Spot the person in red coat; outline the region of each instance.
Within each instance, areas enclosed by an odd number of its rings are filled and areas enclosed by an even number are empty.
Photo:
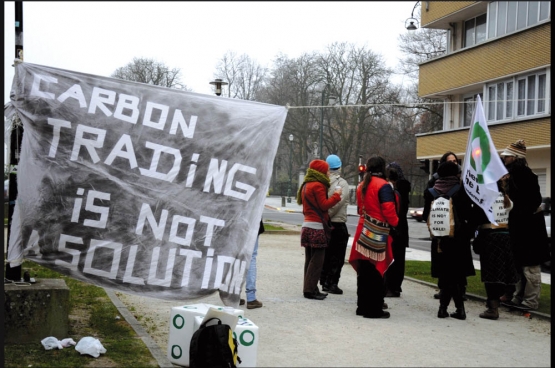
[[[383,311],[385,292],[384,274],[393,261],[392,238],[388,237],[387,244],[384,251],[380,253],[370,251],[358,242],[363,228],[365,212],[374,222],[385,223],[394,228],[398,225],[399,220],[395,206],[395,195],[391,186],[386,180],[385,173],[386,169],[385,161],[382,157],[374,156],[369,159],[366,164],[366,172],[363,180],[357,188],[357,197],[358,209],[360,217],[350,254],[349,262],[357,273],[357,307],[356,314],[368,318],[390,318],[389,312]]]
[[[331,223],[328,213],[328,209],[332,207],[340,201],[342,191],[339,187],[328,199],[328,188],[330,187],[329,172],[329,164],[325,161],[320,159],[311,161],[303,182],[297,194],[297,200],[298,204],[303,206],[304,219],[301,231],[301,246],[305,248],[304,280],[303,287],[303,294],[305,298],[318,300],[322,300],[328,295],[319,291],[317,286],[321,273],[325,256],[325,250],[328,245],[331,234]]]

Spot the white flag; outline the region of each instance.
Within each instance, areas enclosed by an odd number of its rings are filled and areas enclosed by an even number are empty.
[[[462,172],[463,176],[463,185],[467,193],[473,201],[483,209],[490,222],[497,225],[492,208],[492,206],[499,193],[497,181],[508,172],[507,171],[500,157],[497,153],[489,132],[481,100],[478,95],[472,124],[470,128],[466,153]]]

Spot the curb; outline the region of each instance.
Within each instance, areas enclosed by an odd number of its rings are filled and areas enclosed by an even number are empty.
[[[145,344],[158,364],[160,368],[174,368],[175,366],[169,360],[166,355],[160,348],[144,328],[140,324],[133,315],[121,301],[117,296],[113,290],[105,288],[104,289],[114,305],[125,319],[132,327],[137,334]]]
[[[292,209],[288,209],[284,207],[283,208],[283,212],[292,213],[302,213],[302,210]],[[282,211],[282,209],[281,207],[277,207],[265,204],[264,207],[270,209],[278,211]],[[347,216],[358,217],[360,216],[357,214],[353,214],[347,213]]]
[[[299,231],[295,230],[266,230],[265,229],[264,234],[273,235],[299,235],[300,233],[300,229]]]

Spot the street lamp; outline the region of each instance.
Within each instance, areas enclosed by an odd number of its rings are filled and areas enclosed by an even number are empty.
[[[329,83],[328,85],[327,83],[322,91],[321,98],[321,117],[319,129],[319,141],[318,158],[323,159],[322,151],[323,149],[323,135],[324,113],[324,102],[325,94],[330,87]],[[332,106],[335,105],[336,99],[337,98],[333,95],[329,95],[328,100],[328,105]]]
[[[292,180],[292,146],[294,138],[293,134],[291,134],[289,135],[290,147],[289,166],[289,179],[288,198],[288,202],[291,203]]]
[[[415,17],[414,19],[414,11],[416,8],[416,7],[420,2],[421,1],[417,1],[415,4],[411,13],[411,17],[406,20],[405,23],[405,28],[410,31],[416,30],[418,27],[418,21]]]
[[[211,85],[215,85],[215,94],[218,96],[220,96],[222,91],[222,86],[228,85],[228,82],[226,82],[221,79],[216,79],[213,81],[208,83]]]

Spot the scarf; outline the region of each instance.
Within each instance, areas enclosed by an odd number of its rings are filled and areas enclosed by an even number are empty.
[[[319,182],[323,184],[328,188],[330,187],[330,180],[327,176],[327,175],[320,172],[316,170],[309,168],[308,167],[306,175],[304,178],[303,184],[302,184],[297,193],[297,203],[302,206],[302,197],[301,193],[304,186],[307,182]]]
[[[445,177],[441,177],[437,179],[433,187],[439,194],[444,194],[448,192],[454,185],[460,183],[460,178],[457,176],[447,176]]]

